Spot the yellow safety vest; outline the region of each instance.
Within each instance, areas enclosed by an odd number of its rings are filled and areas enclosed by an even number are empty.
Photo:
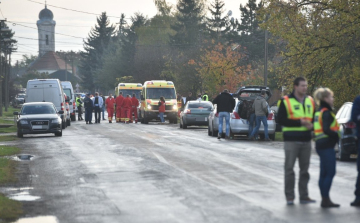
[[[313,115],[315,110],[315,105],[314,101],[312,97],[308,96],[305,98],[304,105],[298,101],[294,98],[289,98],[289,96],[284,96],[283,101],[288,115],[288,119],[295,120],[305,119],[312,123],[313,119]],[[282,130],[285,132],[296,131],[294,132],[301,131],[309,131],[306,127],[302,126],[296,127],[290,127],[284,126]],[[305,106],[305,109],[302,107]]]
[[[326,107],[315,113],[314,126],[315,140],[319,140],[320,139],[330,137],[324,133],[323,128],[323,123],[322,116],[324,112],[328,110]],[[331,130],[339,133],[340,128],[338,123],[333,112],[330,112],[334,119],[330,126],[330,128]]]

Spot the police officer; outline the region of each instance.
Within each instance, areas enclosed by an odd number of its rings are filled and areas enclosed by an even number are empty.
[[[79,121],[83,120],[82,115],[82,107],[83,101],[82,103],[81,97],[79,94],[76,99],[76,104],[78,112],[78,119]]]
[[[92,121],[93,102],[90,98],[90,94],[87,94],[84,100],[85,116],[86,125],[87,124],[93,124]]]
[[[332,202],[330,198],[329,193],[331,186],[333,178],[336,172],[336,155],[334,147],[337,143],[339,139],[339,125],[332,110],[333,105],[334,101],[333,93],[330,89],[326,88],[318,88],[314,94],[314,98],[317,104],[320,108],[316,112],[314,118],[314,129],[316,144],[316,150],[320,158],[320,170],[319,185],[322,198],[321,207],[326,208],[339,207],[340,205]]]
[[[315,200],[310,199],[308,193],[308,184],[310,177],[308,170],[310,162],[311,150],[311,140],[312,138],[311,131],[313,127],[313,118],[315,110],[315,104],[313,98],[306,95],[308,86],[306,79],[302,77],[295,78],[293,85],[295,90],[291,94],[284,97],[279,101],[278,105],[279,109],[278,114],[279,124],[283,125],[283,132],[285,156],[285,193],[288,206],[294,204],[295,195],[294,191],[295,181],[294,165],[297,158],[299,161],[300,173],[299,182],[300,204],[315,203]]]
[[[209,101],[209,97],[206,92],[202,97],[202,100],[205,101]]]

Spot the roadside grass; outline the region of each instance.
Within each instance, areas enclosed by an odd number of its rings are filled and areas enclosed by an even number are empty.
[[[4,158],[0,158],[0,184],[3,184],[16,181],[15,174],[16,168],[16,161]]]
[[[283,136],[282,132],[276,132],[275,135],[275,141],[283,141]]]
[[[17,128],[15,124],[14,126],[13,114],[13,112],[18,111],[20,111],[20,109],[18,108],[9,107],[7,113],[3,107],[3,114],[0,118],[0,126],[3,125],[13,125],[13,126],[0,128],[0,134],[3,133],[13,133],[17,131]]]
[[[19,148],[14,146],[0,145],[0,158],[1,160],[1,156],[9,156],[17,154],[21,151],[20,150]]]
[[[17,128],[15,125],[10,127],[4,128],[0,128],[0,134],[3,133],[16,133],[17,132]]]
[[[17,136],[11,135],[0,135],[0,142],[13,141],[14,141],[18,139]]]
[[[5,109],[3,105],[3,116],[0,118],[13,118],[13,112],[17,111],[18,112],[22,109],[18,108],[9,107],[7,112],[5,112]]]
[[[1,194],[0,195],[0,219],[9,220],[17,219],[23,214],[21,202],[13,200],[10,199]]]

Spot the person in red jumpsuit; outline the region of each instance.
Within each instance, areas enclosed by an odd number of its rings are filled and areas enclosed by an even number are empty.
[[[122,111],[122,116],[124,119],[124,121],[125,123],[129,123],[130,119],[132,105],[132,101],[131,100],[130,95],[127,95],[124,99],[122,103],[122,108],[121,113]]]
[[[105,104],[108,114],[108,117],[109,123],[112,123],[112,119],[114,114],[114,108],[115,100],[112,96],[112,94],[109,94],[109,97],[106,99]]]
[[[132,103],[132,106],[130,116],[130,120],[131,124],[133,122],[132,118],[132,114],[134,113],[135,121],[136,124],[138,121],[138,116],[137,107],[139,106],[139,102],[137,98],[136,99],[136,94],[133,94],[131,99]]]
[[[121,91],[118,96],[117,96],[115,100],[116,108],[116,122],[119,123],[122,121],[123,121],[122,111],[121,111],[123,100],[124,102],[124,98]]]

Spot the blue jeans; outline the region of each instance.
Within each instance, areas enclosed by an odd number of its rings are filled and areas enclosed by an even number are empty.
[[[164,114],[165,113],[161,112],[159,114],[161,122],[164,123],[165,122],[164,118]]]
[[[256,116],[256,126],[253,130],[250,136],[249,136],[250,138],[255,136],[258,135],[258,132],[260,128],[261,122],[263,123],[264,127],[264,129],[265,139],[269,139],[268,132],[268,128],[267,117],[265,116]]]
[[[228,112],[219,112],[219,117],[218,115],[219,121],[219,134],[222,134],[223,128],[223,121],[225,118],[226,124],[226,136],[230,137],[230,113]]]
[[[254,128],[255,122],[256,117],[255,114],[251,114],[248,121],[249,123],[249,128],[248,135],[250,136]]]
[[[336,156],[334,148],[329,148],[327,149],[316,149],[317,152],[320,158],[320,169],[319,186],[322,198],[329,198],[329,193],[332,183],[334,175],[335,177],[336,169]]]
[[[358,177],[357,175],[356,189],[355,194],[357,199],[360,199],[360,144],[359,142],[358,149],[357,165]]]
[[[85,121],[87,122],[91,122],[92,120],[92,110],[94,109],[90,108],[85,108]]]

